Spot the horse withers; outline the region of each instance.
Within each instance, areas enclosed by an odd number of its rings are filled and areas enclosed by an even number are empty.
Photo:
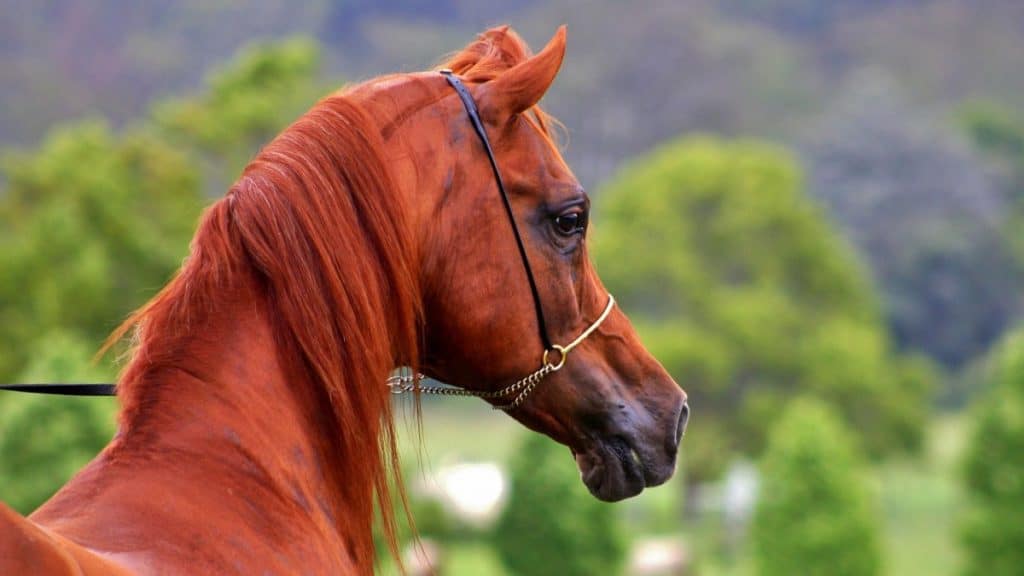
[[[392,551],[396,553],[389,483],[399,481],[388,374],[404,365],[505,408],[513,419],[570,447],[587,488],[600,500],[619,501],[671,477],[687,412],[685,394],[641,344],[628,320],[604,289],[586,254],[590,201],[558,152],[551,131],[553,121],[537,105],[560,69],[565,47],[564,28],[535,56],[510,28],[489,29],[443,65],[446,70],[380,77],[329,95],[265,146],[223,198],[206,210],[179,274],[113,336],[134,332],[135,349],[116,389],[121,405],[118,434],[98,456],[27,520],[0,505],[0,574],[241,573],[373,573],[372,526],[376,502]]]

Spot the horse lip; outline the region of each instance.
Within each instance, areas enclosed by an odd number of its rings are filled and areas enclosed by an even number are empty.
[[[597,442],[587,450],[577,452],[575,458],[581,474],[581,479],[593,496],[603,501],[612,502],[638,495],[646,486],[651,485],[647,482],[648,470],[640,455],[620,436],[611,439]]]

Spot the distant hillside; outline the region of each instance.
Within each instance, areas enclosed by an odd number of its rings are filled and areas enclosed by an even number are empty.
[[[788,141],[830,100],[849,72],[867,66],[881,68],[903,83],[921,105],[935,108],[966,97],[986,96],[1012,104],[1024,104],[1024,4],[1010,0],[846,0],[824,3],[811,0],[713,0],[648,2],[638,5],[611,0],[546,2],[481,0],[314,1],[298,3],[274,0],[247,2],[188,0],[171,3],[125,3],[112,0],[63,0],[42,9],[28,2],[0,1],[0,144],[33,145],[54,122],[97,113],[120,123],[138,115],[154,97],[196,89],[203,76],[247,42],[299,33],[315,35],[328,45],[329,77],[360,78],[388,71],[421,68],[468,41],[475,32],[492,24],[511,23],[538,48],[559,23],[569,23],[569,61],[548,103],[571,130],[570,157],[583,179],[596,185],[624,159],[684,130],[755,134]]]

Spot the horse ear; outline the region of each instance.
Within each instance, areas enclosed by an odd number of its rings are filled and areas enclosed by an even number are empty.
[[[538,103],[553,82],[563,61],[565,50],[566,26],[562,25],[541,52],[518,64],[480,87],[478,93],[478,99],[482,117],[489,122],[499,124],[516,114],[523,112]]]

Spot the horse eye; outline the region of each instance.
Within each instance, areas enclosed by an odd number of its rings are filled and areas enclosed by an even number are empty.
[[[582,232],[586,229],[587,220],[585,212],[570,212],[562,214],[556,217],[554,221],[557,232],[563,235],[568,236]]]

